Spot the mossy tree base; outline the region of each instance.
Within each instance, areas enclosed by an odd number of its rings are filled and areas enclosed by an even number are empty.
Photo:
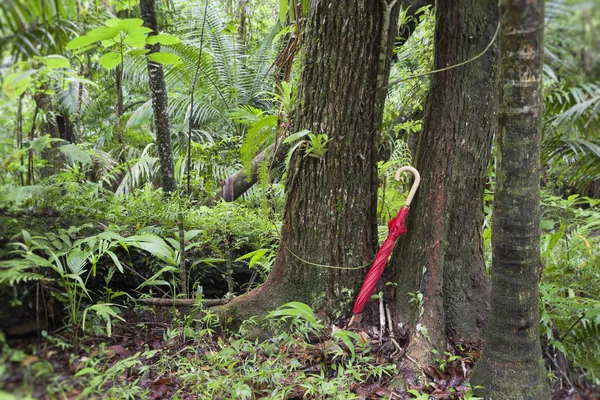
[[[502,400],[506,399],[515,400],[539,400],[551,398],[551,392],[546,380],[545,370],[541,360],[521,363],[517,363],[513,361],[502,362],[500,361],[494,361],[487,357],[484,352],[476,367],[473,371],[471,377],[471,382],[476,382],[477,386],[482,386],[484,387],[475,389],[475,395],[486,400]]]

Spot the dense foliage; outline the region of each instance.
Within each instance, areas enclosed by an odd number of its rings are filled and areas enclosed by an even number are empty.
[[[247,0],[203,3],[184,0],[159,1],[160,35],[148,39],[135,1],[10,0],[0,4],[0,274],[0,346],[0,395],[18,398],[49,396],[53,398],[161,398],[167,395],[185,398],[280,398],[287,396],[358,398],[358,394],[392,396],[386,388],[397,368],[377,345],[376,335],[360,335],[328,325],[298,303],[275,311],[266,321],[250,321],[240,333],[217,332],[218,317],[206,309],[205,299],[228,299],[266,281],[278,243],[287,166],[260,163],[259,182],[234,203],[223,202],[220,181],[240,170],[250,170],[253,157],[286,134],[294,108],[297,74],[306,60],[293,56],[303,24],[302,9],[286,2]],[[555,381],[600,383],[600,60],[600,11],[591,1],[553,0],[547,2],[544,95],[545,106],[543,148],[544,173],[541,300],[541,324],[549,377]],[[418,28],[394,56],[390,86],[384,114],[378,212],[381,238],[402,201],[407,185],[390,179],[398,166],[412,163],[430,81],[422,74],[432,69],[434,17],[429,6],[417,12]],[[163,48],[150,59],[164,66],[168,95],[177,190],[171,197],[162,193],[149,92],[145,45],[159,42]],[[471,365],[478,351],[458,351],[439,356],[438,386],[444,374],[458,374],[461,363]],[[292,150],[303,147],[308,155],[326,151],[327,137],[300,131],[292,140]],[[151,297],[180,298],[191,292],[191,309],[156,310],[137,300]],[[485,207],[484,244],[490,266],[490,227],[494,166],[491,162]],[[267,327],[274,335],[263,342],[245,334],[256,324]],[[40,334],[43,344],[26,346],[12,339]],[[413,388],[410,395],[421,399],[434,391],[433,386]],[[136,354],[124,348],[124,334],[135,338]],[[459,379],[459,395],[470,399],[470,389]],[[285,316],[292,319],[292,330],[283,329]],[[144,335],[133,335],[138,326],[144,329]],[[286,7],[281,19],[277,7]]]

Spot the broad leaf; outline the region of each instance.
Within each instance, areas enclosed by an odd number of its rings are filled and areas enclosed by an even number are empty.
[[[69,145],[64,145],[60,147],[60,151],[71,158],[72,160],[80,162],[84,164],[91,164],[92,160],[89,154],[74,144],[67,144]]]
[[[180,39],[174,36],[167,34],[158,34],[160,35],[151,36],[147,38],[146,42],[149,44],[153,45],[157,43],[168,45],[180,43],[181,41]]]
[[[45,57],[34,57],[38,60],[45,64],[49,68],[55,69],[64,68],[69,68],[71,67],[70,63],[68,59],[62,56],[58,55],[50,55]]]
[[[100,27],[92,30],[88,32],[86,36],[87,36],[95,41],[99,41],[112,39],[118,35],[120,31],[118,28],[105,26],[106,27]]]
[[[161,64],[171,64],[173,65],[181,63],[181,59],[179,56],[169,53],[161,52],[158,52],[150,54],[149,53],[148,58],[152,61]]]
[[[122,59],[121,54],[116,52],[112,52],[105,54],[99,61],[100,63],[105,69],[110,70],[114,69],[115,67],[121,63]]]
[[[74,50],[86,47],[94,43],[100,39],[96,39],[87,35],[84,36],[76,37],[67,44],[66,49],[67,50]]]

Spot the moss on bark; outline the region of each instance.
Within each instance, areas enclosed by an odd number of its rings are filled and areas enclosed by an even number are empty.
[[[483,353],[472,374],[471,382],[484,387],[476,392],[486,399],[550,399],[550,389],[546,381],[541,352],[539,324],[538,287],[540,263],[540,154],[542,119],[543,0],[524,2],[513,0],[502,0],[501,5],[502,24],[501,39],[500,105],[498,147],[499,158],[496,176],[496,189],[492,227],[492,297],[490,318]]]

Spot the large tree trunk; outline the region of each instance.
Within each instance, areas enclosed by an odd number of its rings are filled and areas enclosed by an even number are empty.
[[[309,129],[315,134],[328,134],[327,152],[320,158],[306,156],[305,148],[298,149],[291,161],[286,184],[286,201],[281,244],[270,276],[263,286],[229,303],[226,310],[237,322],[250,315],[263,313],[285,302],[293,300],[305,302],[316,310],[323,310],[330,314],[349,311],[364,277],[364,269],[372,260],[377,239],[375,222],[377,177],[375,144],[379,134],[376,129],[382,117],[381,112],[375,110],[378,76],[389,74],[389,62],[384,63],[385,70],[381,72],[378,64],[385,8],[381,1],[365,0],[319,0],[312,1],[305,41],[305,60],[298,105],[293,123],[294,131]],[[393,38],[395,33],[398,9],[397,5],[389,15],[391,21],[387,34]],[[389,40],[384,51],[389,61],[393,40]]]
[[[288,146],[276,145],[276,155],[272,156],[268,155],[272,150],[266,149],[255,157],[252,163],[252,168],[250,176],[243,169],[234,175],[225,179],[221,184],[222,188],[220,196],[226,201],[233,201],[241,196],[255,184],[258,180],[258,171],[260,164],[267,157],[271,157],[271,168],[276,168],[283,162]],[[403,45],[415,31],[419,21],[416,14],[419,9],[427,5],[433,5],[434,0],[401,0],[399,3],[401,8],[406,10],[409,21],[401,30],[396,37],[396,50]],[[380,160],[389,158],[389,149],[383,149],[379,154]],[[383,102],[386,95],[382,93],[379,100]],[[394,36],[387,38],[387,41],[394,41]],[[285,57],[289,62],[293,61],[293,57]],[[387,74],[390,71],[385,68],[382,72]],[[281,80],[287,80],[282,72]],[[287,76],[291,70],[284,68],[288,72]]]
[[[148,60],[149,83],[154,115],[154,120],[155,130],[160,166],[160,173],[163,190],[167,193],[175,191],[176,187],[174,173],[172,147],[168,116],[168,107],[167,92],[162,65]],[[154,0],[140,0],[140,7],[145,26],[153,30],[149,35],[154,35],[158,34],[158,25]],[[148,45],[151,49],[151,53],[160,51],[160,44],[158,43],[152,46]]]
[[[488,306],[489,281],[485,273],[481,237],[485,172],[489,161],[492,137],[496,130],[495,116],[497,105],[497,64],[495,51],[489,50],[480,58],[463,66],[433,75],[424,128],[420,141],[416,164],[421,174],[422,182],[408,217],[407,233],[394,253],[391,263],[396,269],[398,285],[397,292],[399,321],[410,329],[409,351],[420,364],[426,365],[433,361],[432,346],[441,351],[445,350],[446,330],[462,338],[482,338]],[[435,54],[435,69],[444,68],[469,59],[483,51],[493,38],[498,22],[497,6],[495,1],[462,0],[457,2],[439,2],[436,11]],[[423,294],[423,303],[419,305],[413,298],[419,292]]]
[[[500,104],[498,145],[499,151],[492,229],[492,293],[491,310],[484,351],[472,375],[472,384],[484,386],[478,391],[486,399],[550,399],[551,395],[545,375],[541,352],[539,324],[538,285],[540,269],[540,156],[542,117],[542,85],[543,17],[543,0],[524,1],[502,0],[502,9],[500,93]]]

